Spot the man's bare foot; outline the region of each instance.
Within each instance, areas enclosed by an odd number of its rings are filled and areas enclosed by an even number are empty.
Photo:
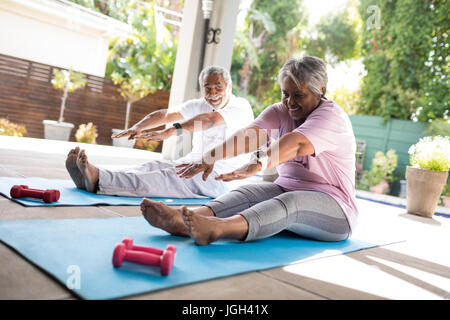
[[[196,245],[206,245],[218,240],[220,236],[221,226],[222,219],[216,217],[200,215],[191,210],[187,209],[185,205],[181,208],[183,220],[186,228],[192,238],[194,238]]]
[[[81,150],[78,155],[76,164],[81,173],[83,178],[82,182],[86,190],[90,192],[96,192],[98,187],[99,173],[98,168],[89,163],[86,155],[84,150]]]
[[[184,225],[182,217],[181,209],[172,208],[166,205],[162,202],[158,202],[148,199],[144,198],[140,205],[142,213],[145,218],[151,225],[164,230],[169,233],[173,235],[180,236],[189,236]]]
[[[81,189],[85,189],[84,185],[83,184],[83,177],[77,165],[77,161],[78,155],[81,149],[77,146],[76,148],[70,150],[67,156],[65,164],[66,168],[77,188]]]

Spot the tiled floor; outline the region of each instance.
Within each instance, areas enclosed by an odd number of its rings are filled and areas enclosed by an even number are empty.
[[[360,210],[359,224],[353,236],[363,235],[367,238],[383,235],[403,240],[397,243],[347,254],[318,259],[279,268],[212,280],[131,297],[126,299],[203,299],[293,299],[297,300],[336,299],[450,299],[450,252],[448,248],[450,241],[450,218],[435,216],[431,219],[407,214],[405,209],[364,200],[358,198],[357,203]],[[70,179],[64,167],[65,156],[75,143],[0,136],[0,176],[17,177],[38,177]],[[70,291],[5,245],[0,242],[0,299],[70,299],[75,298]],[[85,218],[132,216],[140,215],[139,208],[127,206],[57,207],[24,207],[0,196],[0,220]],[[139,150],[118,149],[112,147],[87,145],[86,149],[91,162],[102,165],[117,166],[140,164],[148,160],[150,153]]]

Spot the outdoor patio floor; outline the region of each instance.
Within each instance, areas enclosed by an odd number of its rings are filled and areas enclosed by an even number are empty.
[[[407,214],[406,209],[357,198],[360,214],[357,228],[353,236],[376,237],[380,234],[392,236],[403,241],[388,245],[296,264],[286,267],[254,272],[177,287],[131,297],[126,299],[201,299],[205,300],[238,299],[258,300],[263,299],[293,299],[297,300],[338,299],[450,299],[450,218],[436,214],[432,219]],[[66,154],[79,143],[0,136],[0,177],[36,177],[70,179],[64,165]],[[66,288],[4,244],[0,242],[0,299],[73,299],[77,298]],[[140,216],[140,211],[137,206],[48,207],[25,207],[0,196],[0,220],[53,219]],[[84,145],[90,161],[99,165],[119,166],[140,164],[161,155],[133,149],[122,149],[106,146]]]

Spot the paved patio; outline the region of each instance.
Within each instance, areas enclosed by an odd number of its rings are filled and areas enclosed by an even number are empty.
[[[351,299],[450,299],[450,218],[436,214],[432,219],[406,214],[406,209],[357,198],[360,214],[358,226],[354,233],[354,237],[375,238],[381,234],[404,240],[397,243],[347,254],[318,259],[283,267],[197,283],[127,298],[132,299],[161,299],[165,300],[188,299],[216,300],[223,299],[249,299],[253,300],[266,299],[322,300]],[[0,177],[39,177],[63,179],[70,179],[64,165],[66,153],[78,143],[0,136]],[[74,295],[66,288],[4,244],[0,242],[0,299],[75,299]],[[129,206],[55,207],[25,207],[0,196],[0,220],[87,218],[140,216],[139,207]],[[84,145],[91,162],[99,165],[117,167],[140,164],[161,155],[139,150],[104,146]]]

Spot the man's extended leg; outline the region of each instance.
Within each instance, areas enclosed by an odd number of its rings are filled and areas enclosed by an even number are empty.
[[[190,179],[184,179],[179,177],[176,173],[176,169],[174,163],[169,160],[164,161],[156,160],[144,164],[138,167],[124,170],[108,170],[100,167],[99,174],[98,193],[103,194],[129,196],[150,197],[194,198],[202,198],[209,197],[214,198],[228,191],[226,184],[222,181],[215,180],[216,173],[211,174],[206,181],[203,181],[200,174]]]

